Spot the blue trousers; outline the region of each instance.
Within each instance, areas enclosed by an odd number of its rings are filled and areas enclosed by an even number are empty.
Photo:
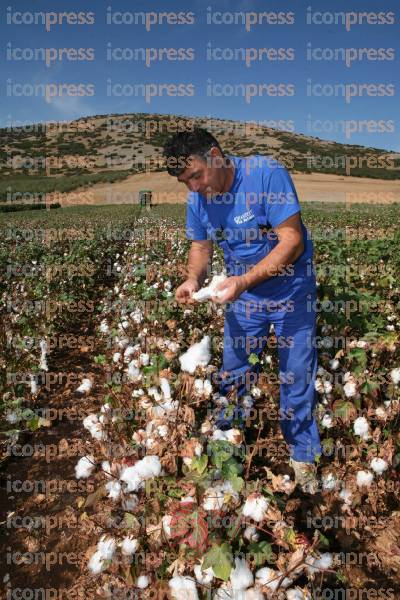
[[[253,367],[249,362],[250,353],[259,355],[267,343],[270,325],[273,324],[277,340],[279,363],[280,401],[279,419],[284,439],[288,445],[290,454],[295,460],[305,462],[314,462],[315,456],[322,453],[317,423],[313,415],[316,402],[315,382],[317,367],[317,351],[315,342],[316,328],[315,302],[316,298],[315,274],[295,276],[289,275],[276,277],[244,293],[234,302],[227,304],[225,317],[223,363],[220,373],[220,394],[226,396],[231,390],[236,390],[238,398],[249,392],[252,386],[256,384],[260,369],[258,364]],[[267,371],[261,375],[271,382],[273,373]],[[227,419],[221,414],[220,423]]]

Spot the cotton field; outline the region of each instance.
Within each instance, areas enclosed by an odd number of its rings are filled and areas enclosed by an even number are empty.
[[[223,432],[214,425],[221,408],[235,409],[235,399],[219,395],[217,374],[221,364],[224,309],[209,300],[216,285],[225,277],[218,253],[204,288],[195,294],[189,308],[178,307],[173,292],[183,279],[187,243],[182,235],[183,209],[156,207],[151,214],[96,213],[95,207],[77,216],[70,208],[55,226],[61,229],[75,221],[83,233],[94,228],[94,235],[64,241],[55,246],[22,239],[1,242],[1,261],[33,265],[57,262],[91,265],[91,276],[60,273],[55,277],[2,274],[1,287],[5,332],[1,341],[4,352],[3,368],[18,375],[2,379],[2,393],[5,473],[12,478],[17,467],[12,449],[25,440],[44,439],[64,427],[57,444],[73,435],[77,450],[59,467],[55,460],[46,462],[46,477],[62,478],[64,470],[80,488],[72,498],[62,491],[51,506],[49,498],[35,498],[37,511],[69,510],[80,526],[67,534],[82,540],[77,575],[81,589],[111,597],[116,591],[135,590],[140,598],[152,598],[155,589],[162,597],[180,599],[313,599],[317,590],[372,586],[370,581],[394,590],[400,584],[398,499],[400,383],[399,238],[395,226],[399,208],[390,206],[380,215],[394,235],[386,240],[373,239],[374,217],[370,209],[356,208],[353,215],[307,206],[303,217],[315,236],[318,289],[318,331],[319,365],[316,383],[317,413],[324,453],[318,458],[318,492],[306,496],[296,487],[278,422],[279,388],[275,333],[260,358],[251,353],[249,360],[259,361],[264,376],[240,402],[247,418],[244,431],[237,424]],[[60,395],[80,414],[71,427],[59,415],[55,421],[40,407],[55,406]],[[1,227],[24,228],[44,228],[39,218],[13,217]],[[369,562],[356,567],[343,560],[343,552],[366,552]],[[18,538],[16,543],[46,546],[45,531]],[[27,499],[18,498],[16,507],[9,501],[7,517],[15,510],[30,510]],[[83,338],[74,346],[58,341],[72,331]],[[382,550],[385,530],[393,550],[388,556]],[[31,477],[44,477],[39,458]],[[66,312],[71,301],[82,311]],[[346,241],[334,234],[346,227]]]

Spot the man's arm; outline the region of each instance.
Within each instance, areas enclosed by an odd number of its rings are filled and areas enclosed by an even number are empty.
[[[187,271],[187,279],[182,285],[177,288],[176,293],[176,298],[179,303],[191,303],[195,302],[191,298],[193,292],[198,291],[206,279],[208,266],[211,262],[213,254],[213,242],[210,240],[195,240],[197,241],[192,241],[188,256]]]
[[[296,213],[274,228],[278,237],[278,243],[272,251],[264,258],[255,265],[245,275],[230,277],[218,286],[218,290],[226,290],[226,293],[220,297],[213,297],[213,301],[217,303],[222,303],[234,301],[237,298],[246,290],[281,272],[285,267],[292,264],[304,251],[304,244],[300,213]]]
[[[279,273],[287,266],[292,264],[304,252],[304,244],[300,213],[297,213],[287,219],[278,226],[273,229],[277,234],[279,242],[270,253],[243,276],[243,281],[244,289],[250,288]]]
[[[189,251],[187,268],[188,274],[188,279],[196,280],[200,288],[206,279],[208,266],[211,262],[213,254],[213,242],[210,240],[201,240],[199,241],[192,241],[192,243]]]

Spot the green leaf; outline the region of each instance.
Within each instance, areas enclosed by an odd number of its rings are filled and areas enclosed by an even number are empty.
[[[249,364],[254,366],[260,362],[260,360],[257,354],[253,353],[251,353],[248,358],[248,360]]]
[[[257,567],[263,564],[267,561],[271,562],[275,557],[270,544],[264,540],[252,543],[248,546],[248,553],[254,557],[255,563]]]
[[[199,474],[203,474],[207,466],[208,462],[208,457],[205,453],[199,457],[196,456],[192,458],[191,469],[196,470]]]
[[[229,478],[230,483],[231,481],[232,487],[235,491],[240,492],[242,489],[244,485],[244,480],[243,478],[236,475],[235,475]]]
[[[202,565],[203,571],[212,566],[215,577],[223,580],[224,581],[228,581],[233,564],[232,553],[230,545],[226,542],[224,542],[220,545],[214,544],[208,552],[204,555],[204,559]]]
[[[94,360],[96,364],[101,364],[101,365],[105,364],[106,360],[106,356],[101,354],[94,357]]]

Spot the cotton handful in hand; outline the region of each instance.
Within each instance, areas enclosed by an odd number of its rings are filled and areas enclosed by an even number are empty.
[[[219,284],[226,280],[226,275],[222,273],[222,274],[213,276],[212,280],[208,286],[202,288],[198,291],[193,293],[192,296],[193,299],[199,302],[203,302],[210,299],[213,296],[221,297],[225,292],[224,290],[220,291],[216,289]]]

